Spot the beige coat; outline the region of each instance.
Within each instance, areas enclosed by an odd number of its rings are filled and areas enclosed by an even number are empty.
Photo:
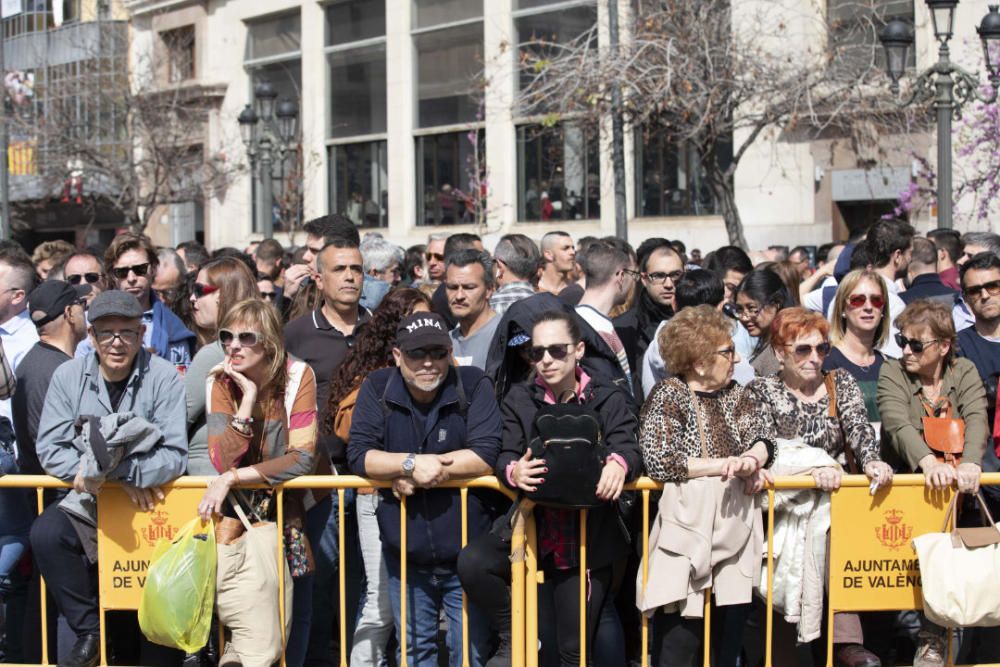
[[[718,477],[705,477],[665,485],[649,542],[648,584],[643,588],[641,570],[637,579],[637,606],[647,617],[663,606],[667,612],[679,611],[685,617],[703,617],[704,591],[713,586],[717,606],[750,603],[754,587],[759,584],[764,535],[761,514],[755,497],[745,494],[743,480],[734,479],[724,482]]]

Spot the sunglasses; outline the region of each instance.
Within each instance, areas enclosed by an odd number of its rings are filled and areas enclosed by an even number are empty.
[[[425,257],[428,262],[433,260],[440,261],[444,261],[444,255],[440,253],[426,253]]]
[[[132,272],[138,277],[142,277],[146,276],[150,268],[150,262],[130,266],[116,267],[111,270],[113,275],[119,280],[123,280],[127,278],[130,272]]]
[[[254,347],[260,343],[260,334],[253,331],[248,331],[234,332],[228,329],[219,329],[218,339],[223,347],[227,347],[231,345],[234,339],[238,340],[240,347]]]
[[[965,295],[970,298],[976,298],[980,296],[982,292],[986,292],[987,295],[992,296],[1000,295],[1000,280],[969,286],[964,289]]]
[[[219,287],[195,282],[192,287],[192,291],[196,298],[200,298],[213,293],[219,290]]]
[[[532,362],[541,362],[547,352],[553,360],[562,360],[566,358],[573,343],[565,343],[563,344],[556,344],[545,346],[532,346],[529,350],[528,355]]]
[[[850,308],[855,309],[862,308],[866,302],[870,302],[872,307],[877,310],[881,310],[885,304],[885,301],[881,295],[874,295],[856,294],[848,297],[847,302]]]
[[[267,301],[273,301],[276,297],[276,292],[271,291],[269,292],[260,291],[259,293],[262,298]]]
[[[81,282],[85,280],[89,284],[94,284],[100,281],[104,274],[98,273],[88,272],[83,274],[73,274],[66,277],[66,281],[70,284],[75,286],[81,284]]]
[[[409,358],[413,360],[421,361],[429,357],[433,360],[439,361],[447,357],[451,353],[447,348],[435,347],[433,348],[420,348],[405,352],[405,355]]]
[[[798,359],[807,359],[815,352],[821,358],[826,357],[830,352],[833,346],[828,342],[824,342],[814,346],[806,344],[792,345],[788,345]]]
[[[926,347],[932,344],[940,342],[938,339],[934,339],[925,341],[921,341],[917,339],[912,339],[905,337],[902,333],[897,333],[895,336],[895,340],[899,347],[902,349],[909,346],[912,352],[916,354],[922,353]]]

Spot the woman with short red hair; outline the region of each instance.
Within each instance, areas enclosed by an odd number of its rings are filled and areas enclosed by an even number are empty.
[[[777,314],[770,328],[770,343],[782,368],[776,376],[756,378],[749,386],[755,401],[778,441],[775,457],[776,475],[782,474],[781,465],[794,462],[803,473],[811,474],[820,490],[829,491],[839,488],[844,469],[856,467],[880,486],[890,484],[893,470],[881,460],[874,431],[869,421],[861,390],[851,374],[841,368],[824,374],[822,366],[831,349],[829,338],[830,325],[822,315],[799,308],[785,308]],[[863,647],[863,636],[857,615],[835,614],[834,640],[837,663],[872,666],[880,664],[877,657]],[[810,641],[812,637],[800,626],[799,641]]]

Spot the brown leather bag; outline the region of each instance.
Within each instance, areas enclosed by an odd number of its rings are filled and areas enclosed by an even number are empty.
[[[924,440],[937,458],[941,461],[957,466],[961,461],[964,450],[965,424],[963,419],[953,417],[951,402],[944,398],[944,404],[942,408],[936,408],[925,401],[922,402],[926,414],[922,418]],[[945,410],[943,416],[936,416],[941,410]]]

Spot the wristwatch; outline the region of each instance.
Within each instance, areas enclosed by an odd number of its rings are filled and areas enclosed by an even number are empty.
[[[409,453],[402,463],[402,468],[403,476],[408,478],[413,476],[413,473],[415,469],[415,461],[416,453]]]

